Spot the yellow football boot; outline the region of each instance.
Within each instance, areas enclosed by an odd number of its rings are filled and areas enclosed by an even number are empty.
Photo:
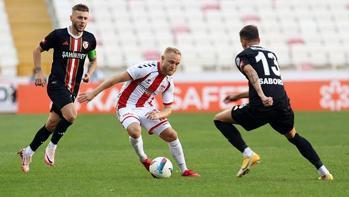
[[[256,163],[260,163],[260,156],[258,154],[254,153],[253,154],[251,157],[243,157],[243,159],[241,167],[238,172],[236,176],[238,177],[242,177],[243,175],[247,174],[252,166],[258,164]]]
[[[319,177],[318,179],[321,180],[328,181],[332,181],[334,179],[332,174],[329,173],[329,174],[324,175]]]

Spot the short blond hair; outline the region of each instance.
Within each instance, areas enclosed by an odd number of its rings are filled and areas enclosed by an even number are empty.
[[[172,52],[181,56],[181,53],[179,49],[172,47],[167,47],[164,51],[163,55],[164,54],[167,54]]]

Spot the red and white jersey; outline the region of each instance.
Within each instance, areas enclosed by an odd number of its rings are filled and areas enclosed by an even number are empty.
[[[118,96],[117,108],[130,107],[149,107],[153,106],[153,101],[155,96],[161,93],[162,95],[162,100],[164,105],[169,105],[173,103],[174,99],[174,85],[173,80],[171,76],[166,76],[160,73],[160,62],[156,61],[146,61],[139,64],[137,64],[127,69],[127,73],[128,72],[132,79],[133,80],[125,82]]]

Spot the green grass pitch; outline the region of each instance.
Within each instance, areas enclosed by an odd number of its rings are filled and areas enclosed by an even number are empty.
[[[151,196],[198,196],[202,197],[211,196],[217,197],[226,196],[325,196],[349,196],[349,177],[348,173],[349,159],[349,112],[298,112],[296,116],[296,127],[298,132],[309,140],[336,179],[331,182],[317,181],[318,174],[311,164],[301,157],[295,147],[282,136],[272,130],[270,126],[265,126],[249,133],[240,128],[241,133],[249,146],[261,156],[262,161],[245,177],[238,179],[235,175],[241,163],[241,154],[231,146],[215,128],[212,121],[214,114],[208,113],[195,114],[191,113],[174,113],[170,118],[171,123],[178,133],[183,146],[188,167],[199,172],[202,177],[194,178],[182,178],[166,144],[156,136],[143,132],[143,138],[146,152],[150,157],[165,156],[171,159],[175,168],[172,177],[168,179],[155,179],[150,176],[139,162],[128,140],[128,136],[113,115],[81,115],[61,140],[56,153],[56,163],[54,167],[47,167],[43,161],[43,151],[47,143],[43,144],[34,155],[30,173],[24,175],[20,170],[20,161],[16,153],[21,148],[30,143],[36,131],[46,120],[46,115],[0,115],[0,196]]]

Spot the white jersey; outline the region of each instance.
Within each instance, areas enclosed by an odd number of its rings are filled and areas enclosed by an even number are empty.
[[[153,101],[156,95],[162,93],[162,99],[164,105],[169,105],[173,103],[174,99],[174,85],[173,80],[171,76],[166,76],[160,73],[160,62],[154,61],[147,61],[135,65],[127,69],[127,71],[133,80],[125,82],[118,96],[118,100],[117,107],[119,109],[125,107],[149,107],[153,106]]]

